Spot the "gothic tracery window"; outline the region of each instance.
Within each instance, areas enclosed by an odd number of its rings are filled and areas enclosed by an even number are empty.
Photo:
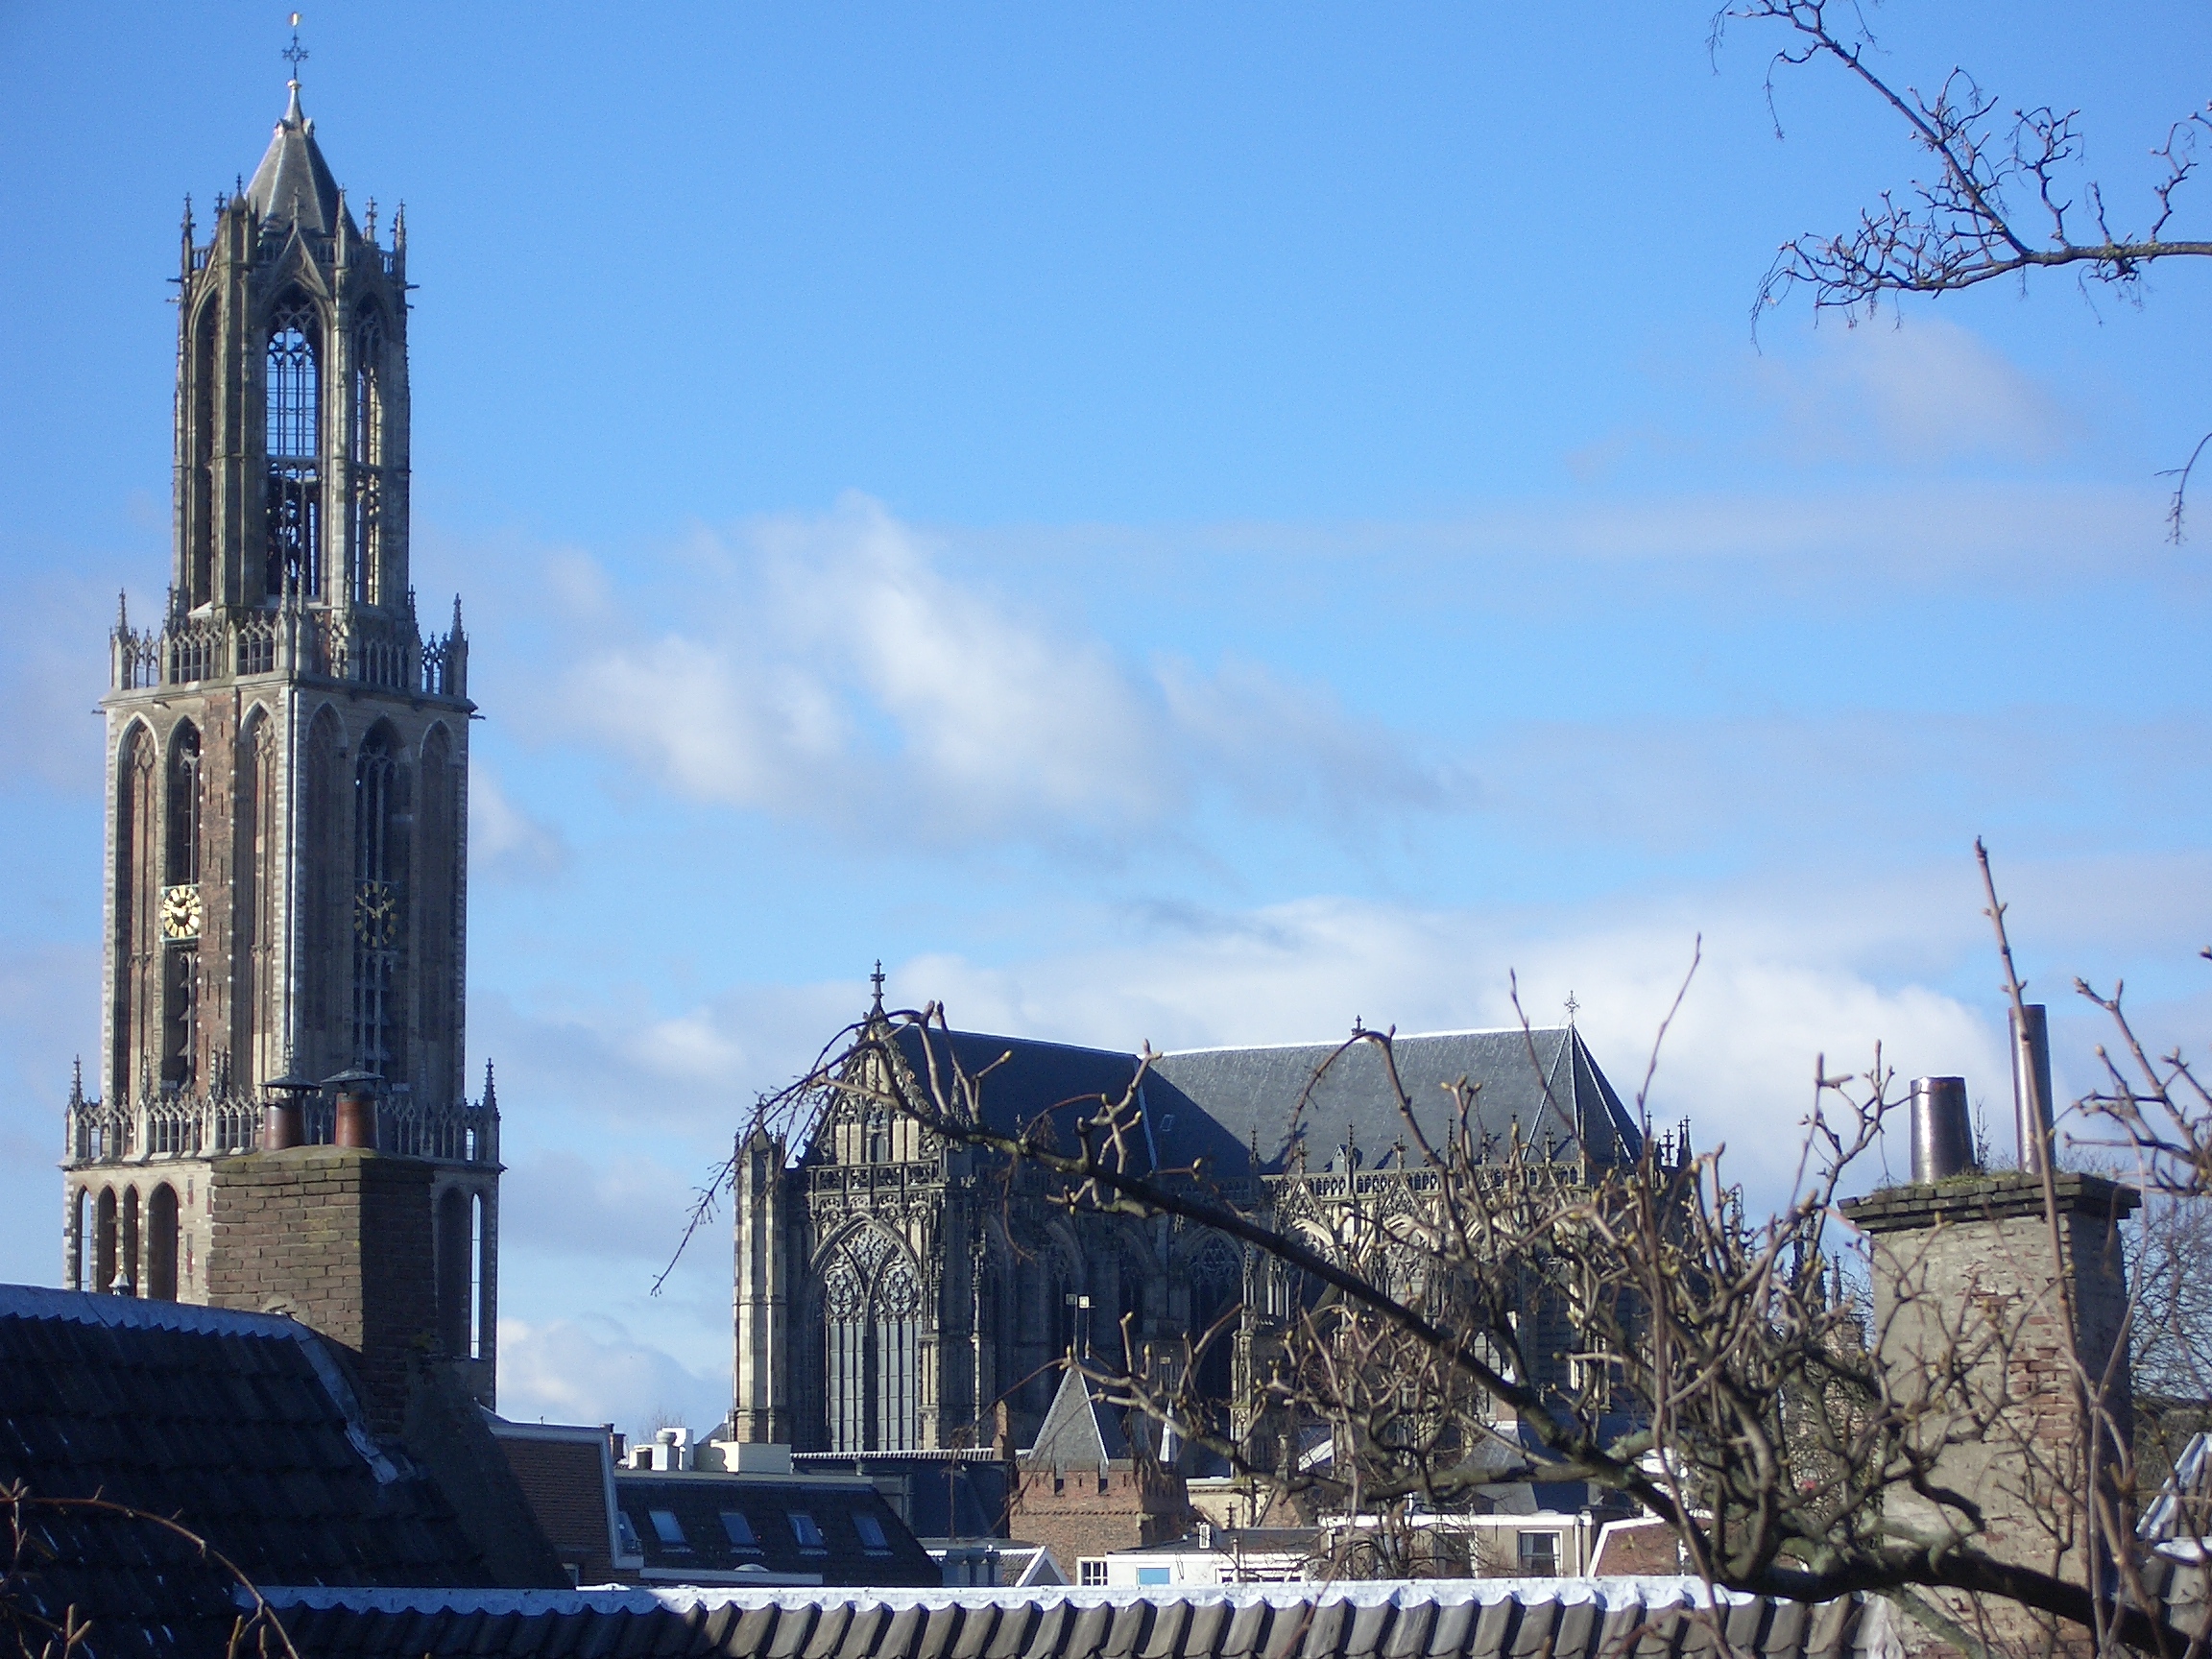
[[[349,517],[349,565],[352,599],[360,604],[379,604],[379,567],[383,469],[383,392],[382,388],[383,330],[381,316],[372,308],[364,312],[355,325],[352,346],[352,438],[350,449],[352,500]]]
[[[830,1450],[841,1452],[914,1450],[920,1444],[918,1364],[921,1295],[911,1265],[881,1233],[869,1228],[854,1237],[833,1258],[824,1279],[828,1429]]]
[[[165,782],[165,829],[159,922],[162,938],[162,1022],[159,1075],[164,1090],[187,1092],[195,1081],[199,994],[199,942],[202,921],[199,871],[201,816],[201,741],[196,726],[184,721],[172,735]]]
[[[361,743],[355,769],[354,829],[355,869],[354,897],[353,1061],[360,1068],[382,1074],[397,1058],[397,971],[403,943],[407,836],[411,825],[406,780],[391,727],[379,723]]]
[[[272,319],[266,354],[267,556],[266,589],[272,598],[291,589],[313,597],[320,589],[321,474],[320,416],[320,316],[312,301],[296,292],[278,304]]]

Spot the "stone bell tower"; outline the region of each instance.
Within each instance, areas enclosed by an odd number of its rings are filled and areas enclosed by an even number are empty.
[[[67,1117],[65,1280],[78,1287],[188,1299],[286,1303],[285,1286],[244,1271],[253,1229],[223,1207],[249,1164],[328,1143],[426,1166],[419,1195],[356,1210],[378,1218],[352,1244],[357,1281],[380,1254],[397,1263],[420,1243],[431,1346],[473,1364],[485,1399],[493,1380],[497,1180],[497,1107],[466,1099],[464,1027],[469,649],[456,598],[447,633],[424,637],[408,578],[408,290],[403,212],[380,241],[373,203],[358,224],[324,158],[298,83],[250,185],[217,203],[209,236],[199,241],[188,202],[179,253],[173,569],[162,615],[143,628],[120,613],[112,633],[108,718],[104,1014],[97,1100],[73,1088]],[[256,1214],[282,1212],[263,1169]]]

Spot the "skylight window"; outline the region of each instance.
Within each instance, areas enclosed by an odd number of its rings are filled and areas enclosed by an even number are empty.
[[[737,1510],[722,1510],[720,1518],[730,1543],[737,1549],[753,1550],[758,1548],[758,1541],[746,1515]]]
[[[887,1552],[889,1549],[888,1540],[878,1520],[873,1515],[862,1513],[854,1517],[854,1526],[864,1549],[870,1552]]]
[[[823,1533],[811,1513],[801,1511],[789,1511],[787,1517],[792,1532],[799,1546],[806,1550],[819,1550],[825,1547]]]
[[[670,1509],[654,1509],[649,1511],[649,1520],[661,1544],[674,1548],[688,1548],[688,1542],[678,1519]]]

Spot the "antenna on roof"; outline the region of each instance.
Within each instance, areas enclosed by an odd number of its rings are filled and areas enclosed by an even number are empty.
[[[296,12],[289,14],[292,33],[289,46],[278,54],[291,63],[290,87],[297,88],[299,84],[299,65],[309,58],[310,54],[301,43],[299,32],[301,14]]]

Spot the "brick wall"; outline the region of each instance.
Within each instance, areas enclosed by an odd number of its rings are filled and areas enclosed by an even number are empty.
[[[1046,1546],[1071,1581],[1075,1578],[1078,1559],[1181,1538],[1188,1530],[1191,1516],[1181,1478],[1118,1460],[1102,1475],[1094,1468],[1070,1469],[1058,1475],[1047,1466],[1022,1471],[1010,1513],[1010,1531],[1014,1538]]]
[[[288,1313],[354,1352],[365,1395],[364,1405],[378,1432],[397,1432],[404,1416],[409,1364],[435,1351],[436,1309],[430,1195],[433,1170],[428,1163],[354,1148],[309,1146],[222,1160],[209,1181],[211,1240],[205,1269],[208,1303],[216,1307]]]

